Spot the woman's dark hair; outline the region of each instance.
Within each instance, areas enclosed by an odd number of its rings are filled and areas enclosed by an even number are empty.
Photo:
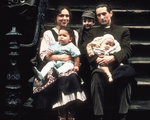
[[[67,27],[61,27],[59,31],[61,30],[65,30],[69,33],[70,37],[76,38],[75,37],[74,32],[71,28]]]
[[[98,5],[97,5],[95,10],[98,8],[102,7],[106,7],[108,12],[110,13],[111,10],[112,12],[112,8],[109,4],[105,3],[103,3]]]
[[[64,5],[59,5],[61,6],[57,6],[55,9],[54,16],[54,21],[55,21],[57,16],[60,14],[63,9],[67,9],[69,13],[70,19],[71,21],[72,15],[70,9],[70,8]]]

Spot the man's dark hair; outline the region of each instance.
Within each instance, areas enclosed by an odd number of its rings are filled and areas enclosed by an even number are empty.
[[[109,4],[105,3],[103,3],[98,5],[97,4],[96,9],[102,7],[106,7],[108,12],[110,13],[111,10],[112,12],[112,8]]]

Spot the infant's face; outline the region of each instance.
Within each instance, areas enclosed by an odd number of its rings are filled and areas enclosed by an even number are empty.
[[[65,30],[61,29],[59,32],[58,36],[58,40],[61,45],[65,45],[72,41],[72,37],[70,37],[69,33]]]
[[[104,40],[101,45],[102,48],[105,48],[105,50],[109,50],[110,48],[114,46],[114,40],[113,40],[109,38],[108,38]]]

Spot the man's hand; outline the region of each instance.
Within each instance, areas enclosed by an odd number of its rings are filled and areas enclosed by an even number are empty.
[[[115,59],[113,55],[109,56],[102,55],[100,56],[96,59],[96,61],[97,63],[102,66],[109,66],[107,65],[115,60]]]
[[[92,53],[89,53],[89,57],[94,56],[96,54]]]

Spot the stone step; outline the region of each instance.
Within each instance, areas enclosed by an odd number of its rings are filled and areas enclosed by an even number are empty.
[[[123,27],[131,29],[150,29],[150,26],[123,26]]]
[[[135,78],[137,81],[137,85],[149,85],[150,87],[150,78]]]
[[[130,38],[133,39],[131,41],[131,45],[146,45],[146,46],[150,45],[150,40],[148,39],[146,40],[142,39],[140,40],[136,39],[132,38],[134,39]],[[141,29],[139,28],[147,30],[150,29],[150,26],[123,26],[127,28],[129,27],[129,29],[133,29],[131,28],[136,29],[134,28]],[[54,27],[55,27],[54,23],[46,23],[45,25],[44,23],[45,29],[50,29]],[[74,25],[69,25],[67,26],[75,29],[81,28],[83,26],[81,25],[78,24]],[[135,36],[134,35],[134,34],[131,33],[131,35]],[[93,27],[97,27],[99,26],[95,26]]]
[[[149,16],[150,14],[150,10],[146,10],[134,9],[114,9],[113,12],[114,12],[113,17],[113,21],[115,24],[122,25],[142,25],[149,26],[149,24],[148,24],[150,20],[150,18],[146,16]],[[89,10],[95,11],[94,8],[95,10],[94,5],[93,7],[85,8],[87,7],[78,8],[74,8],[74,6],[71,10],[73,18],[71,21],[72,23],[76,24],[80,24],[81,22],[81,17],[82,13],[86,10],[87,10],[91,9]],[[51,18],[52,14],[52,11],[53,13],[55,9],[53,8],[48,8],[46,12],[47,20],[51,22],[53,22]],[[98,22],[96,18],[96,24],[97,26],[99,22]],[[128,19],[131,17],[132,17],[132,19]]]
[[[148,41],[144,40],[146,41],[142,40],[144,41],[139,40],[135,40],[135,42],[131,37],[131,42],[132,54],[129,60],[129,62],[133,62],[134,63],[138,62],[143,63],[147,63],[145,64],[149,63],[150,57],[149,59],[150,55],[148,51],[150,51],[150,41],[146,40]]]
[[[141,3],[140,0],[138,4],[138,2],[134,0],[130,1],[126,0],[127,1],[112,0],[114,1],[110,0],[106,0],[104,1],[110,4],[111,4],[112,8],[115,9],[149,9],[149,5],[148,2],[149,4],[148,0],[143,0]],[[88,7],[92,8],[94,5],[94,7],[99,4],[99,1],[95,0],[92,1],[92,2],[88,0],[81,0],[83,1],[79,0],[74,0],[76,1],[67,1],[65,4],[66,4],[71,8],[88,8]],[[51,2],[49,3],[49,7],[51,7],[55,6],[59,4],[64,4],[64,2],[63,0],[63,2],[59,0],[60,1]]]
[[[131,104],[129,108],[129,110],[141,111],[144,110],[145,111],[146,110],[150,110],[150,100],[133,100],[132,99]]]
[[[135,69],[136,73],[136,78],[149,79],[150,77],[150,72],[149,67],[150,69],[150,64],[148,63],[144,63],[143,61],[139,62],[141,61],[132,61],[134,62],[129,64]]]
[[[123,27],[131,29],[148,29],[149,31],[150,27],[150,26],[123,26]],[[82,24],[70,24],[67,26],[75,29],[82,28]],[[49,27],[50,28],[55,27],[55,26],[54,22],[47,22],[49,23],[45,23],[44,26],[45,27]],[[94,25],[96,26],[92,26],[95,27],[99,27],[99,25]]]
[[[130,57],[128,61],[130,62],[128,63],[135,64],[150,64],[150,57],[132,57],[131,58]]]
[[[137,85],[135,86],[133,86],[131,100],[134,101],[150,101],[150,77],[144,77],[146,78],[142,77],[144,78],[137,77],[135,78],[137,82]]]
[[[139,86],[143,87],[142,88],[145,86],[147,86],[147,88],[150,88],[150,78],[146,77],[147,78],[135,78],[137,82],[137,88]],[[32,104],[33,100],[32,97],[29,97],[23,105],[25,107],[32,108],[33,107]],[[133,99],[132,102],[133,100],[132,104],[134,105],[136,103],[141,103],[139,102],[135,102],[138,101]],[[147,99],[146,102],[148,101],[148,103],[150,103],[150,99],[149,102]],[[146,94],[148,94],[149,91],[148,90]],[[142,90],[139,91],[141,92],[140,95],[142,92]],[[138,88],[135,89],[137,90]],[[145,91],[143,88],[144,91],[145,93]],[[138,94],[137,92],[136,95]],[[150,109],[150,108],[149,107],[149,109]]]
[[[140,10],[136,9],[123,9],[125,10],[121,9],[114,9],[113,12],[119,12],[123,13],[127,12],[136,13],[150,13],[150,10],[142,10],[138,9]]]
[[[136,13],[150,13],[150,10],[146,10],[136,9],[113,9],[113,12],[119,12],[123,13],[127,12]],[[87,6],[83,7],[81,8],[83,9],[79,8],[73,8],[69,9],[73,12],[74,11],[80,12],[84,12],[85,10],[89,10],[89,9],[94,12],[95,10],[95,6]],[[54,10],[56,9],[52,7],[48,7],[47,10],[55,11]]]
[[[142,45],[146,46],[150,45],[150,40],[148,41],[144,41],[132,40],[131,43],[132,46],[137,45]]]
[[[129,111],[149,111],[150,109],[150,100],[131,100],[131,103],[129,107]],[[23,110],[22,110],[24,115],[25,113],[26,115],[26,116],[36,110],[32,107],[34,106],[23,106]],[[81,106],[81,111],[79,110],[78,112],[82,112],[84,111],[82,110],[87,111],[85,110],[93,112],[92,106],[91,105],[87,105],[82,107]],[[109,109],[108,107],[107,109]],[[81,113],[77,113],[79,114]]]

